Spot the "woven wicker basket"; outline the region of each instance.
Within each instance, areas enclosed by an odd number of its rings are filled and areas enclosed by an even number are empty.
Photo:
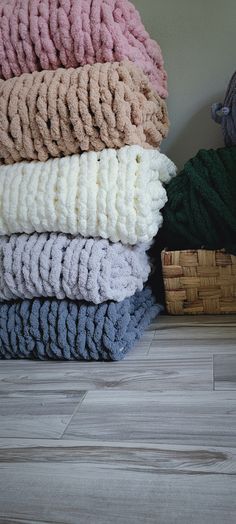
[[[236,256],[230,255],[222,251],[195,250],[173,251],[164,250],[162,253],[162,264],[165,290],[166,304],[168,313],[173,315],[194,314],[223,314],[236,313]]]

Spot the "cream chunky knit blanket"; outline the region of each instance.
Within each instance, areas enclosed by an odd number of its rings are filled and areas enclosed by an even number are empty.
[[[157,150],[148,150],[138,146],[126,146],[118,150],[106,149],[98,153],[92,152],[55,159],[51,159],[46,162],[23,162],[0,167],[0,234],[43,232],[61,232],[81,235],[85,237],[103,237],[112,241],[132,244],[149,241],[155,236],[162,222],[161,208],[165,205],[167,198],[162,182],[168,182],[176,172],[174,164],[164,155]]]

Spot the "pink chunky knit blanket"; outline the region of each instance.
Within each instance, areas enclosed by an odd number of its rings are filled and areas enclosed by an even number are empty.
[[[7,79],[28,72],[53,69],[60,67],[70,68],[88,64],[121,61],[126,58],[138,65],[148,77],[160,96],[165,98],[167,94],[166,74],[164,69],[162,55],[159,45],[150,38],[143,25],[136,9],[128,0],[0,0],[0,78]]]

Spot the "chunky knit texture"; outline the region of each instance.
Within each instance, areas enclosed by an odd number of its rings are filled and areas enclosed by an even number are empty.
[[[221,103],[217,103],[213,104],[212,109],[212,117],[216,122],[221,124],[223,132],[224,137],[225,145],[229,147],[230,146],[236,145],[236,71],[230,81],[223,104]]]
[[[161,51],[157,43],[151,39],[143,26],[138,13],[132,4],[126,0],[0,0],[0,77],[7,79],[28,72],[55,69],[61,66],[66,68],[79,66],[87,64],[121,61],[126,58],[136,63],[149,78],[161,97],[167,97],[166,74],[164,70]]]
[[[97,306],[65,300],[25,300],[14,303],[5,303],[0,305],[0,358],[6,359],[15,358],[29,358],[67,360],[121,360],[139,337],[152,319],[163,309],[156,304],[150,289],[146,289],[119,303],[109,302]]]
[[[164,224],[161,234],[162,244],[172,249],[197,248],[216,249],[224,248],[229,252],[236,255],[236,147],[213,150],[201,150],[196,157],[187,162],[182,172],[167,186],[168,202],[163,212]]]
[[[118,150],[106,149],[99,153],[91,152],[58,159],[51,159],[46,162],[23,162],[9,166],[0,166],[0,234],[43,232],[63,232],[75,235],[80,234],[85,237],[95,237],[108,238],[112,241],[132,244],[149,241],[155,236],[162,222],[161,210],[167,199],[162,182],[167,182],[175,172],[175,166],[167,157],[156,150],[146,150],[138,146],[127,146]]]
[[[16,298],[55,297],[59,299],[85,300],[98,304],[108,300],[121,301],[125,298],[132,295],[138,290],[142,290],[143,284],[147,279],[150,271],[146,250],[151,246],[145,244],[141,244],[134,247],[124,246],[120,243],[112,243],[104,239],[85,239],[79,236],[73,237],[69,235],[52,233],[48,234],[39,234],[35,233],[29,236],[24,234],[7,237],[0,236],[0,301],[16,299]]]
[[[97,64],[76,69],[37,72],[32,74],[27,74],[6,81],[0,80],[0,162],[10,164],[23,160],[36,160],[45,161],[50,157],[59,157],[90,150],[99,151],[105,148],[119,148],[125,145],[139,144],[145,147],[158,147],[168,131],[168,118],[165,102],[156,94],[145,75],[130,62],[109,64]]]

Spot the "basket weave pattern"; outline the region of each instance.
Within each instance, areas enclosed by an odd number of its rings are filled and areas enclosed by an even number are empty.
[[[195,250],[173,251],[168,251],[164,250],[162,253],[162,264],[165,290],[166,304],[168,313],[173,315],[194,314],[223,314],[236,313],[236,256],[231,255],[221,251]]]

